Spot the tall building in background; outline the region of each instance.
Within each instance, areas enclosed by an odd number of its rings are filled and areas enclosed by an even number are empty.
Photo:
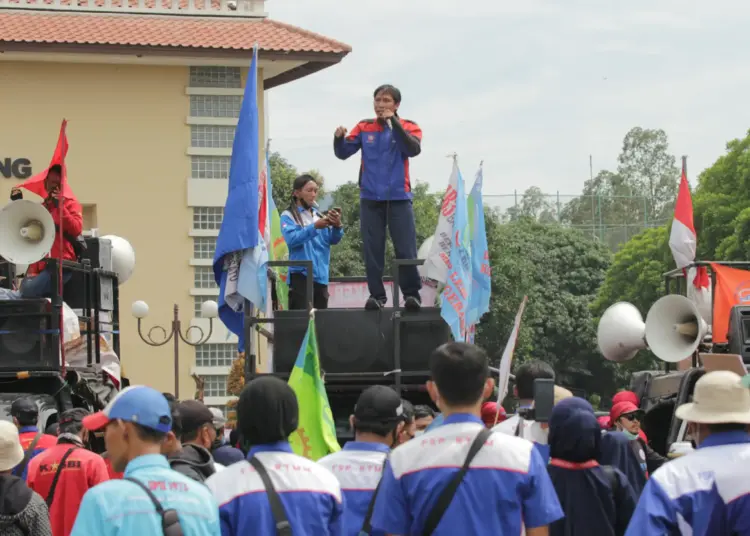
[[[11,172],[0,175],[0,199],[7,200],[12,187],[49,164],[62,118],[67,118],[70,147],[67,161],[70,184],[84,208],[84,228],[128,238],[137,253],[135,275],[120,290],[121,322],[121,360],[124,374],[134,383],[148,384],[163,391],[174,392],[173,344],[153,349],[139,339],[129,306],[134,300],[146,300],[152,313],[143,323],[147,329],[156,324],[169,328],[174,304],[178,306],[183,324],[208,329],[208,320],[200,318],[201,303],[219,296],[210,267],[225,203],[233,138],[254,43],[259,44],[259,102],[263,142],[269,115],[265,108],[264,92],[334,65],[352,50],[347,45],[268,18],[263,0],[210,1],[135,0],[0,0],[0,99],[3,121],[0,143],[0,170]],[[195,387],[190,373],[204,376],[206,403],[222,408],[227,401],[227,372],[236,355],[236,340],[217,319],[209,343],[195,349],[181,344],[179,370],[180,398],[192,398]]]

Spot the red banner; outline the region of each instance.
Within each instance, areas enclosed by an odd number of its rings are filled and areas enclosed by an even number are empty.
[[[712,331],[713,343],[726,343],[729,324],[729,316],[732,308],[736,305],[750,305],[750,271],[737,269],[713,263],[711,265],[714,275],[715,282]]]

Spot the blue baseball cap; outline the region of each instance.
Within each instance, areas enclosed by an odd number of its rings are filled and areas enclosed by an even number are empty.
[[[162,393],[146,386],[129,386],[118,393],[112,401],[108,404],[104,410],[85,417],[82,422],[85,428],[91,431],[100,430],[116,419],[134,423],[161,432],[166,433],[171,430],[172,421],[169,403]]]

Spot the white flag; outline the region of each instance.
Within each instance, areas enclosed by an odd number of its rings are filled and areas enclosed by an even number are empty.
[[[521,322],[527,300],[527,296],[525,296],[520,306],[515,319],[514,326],[503,353],[499,369],[498,392],[498,408],[507,394],[510,375],[511,365]]]
[[[459,172],[456,159],[454,159],[452,171],[447,189],[442,202],[439,218],[431,249],[423,267],[423,272],[426,277],[442,283],[446,282],[450,261],[450,253],[452,240],[453,222],[455,214]]]

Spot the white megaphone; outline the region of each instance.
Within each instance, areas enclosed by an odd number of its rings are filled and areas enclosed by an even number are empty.
[[[27,265],[39,261],[50,253],[55,237],[55,225],[52,217],[45,207],[40,204],[30,200],[16,200],[6,205],[0,212],[0,255],[8,261],[17,265]]]
[[[425,240],[418,250],[417,257],[419,259],[427,259],[430,253],[434,239],[434,234]],[[424,264],[418,266],[418,272],[421,277],[426,277],[426,269]]]
[[[662,297],[652,306],[647,315],[645,326],[646,340],[650,349],[657,357],[666,362],[673,363],[679,362],[691,356],[699,346],[708,331],[708,327],[696,305],[688,298],[676,294]]]
[[[108,235],[101,237],[101,239],[110,241],[112,248],[112,259],[113,271],[118,274],[118,284],[121,285],[127,281],[133,274],[135,266],[135,253],[133,248],[129,242],[125,239],[114,235]]]
[[[639,350],[647,348],[645,336],[646,330],[642,315],[634,305],[626,302],[618,302],[608,308],[600,319],[597,331],[597,338],[600,351],[607,360],[618,363],[631,360]]]

